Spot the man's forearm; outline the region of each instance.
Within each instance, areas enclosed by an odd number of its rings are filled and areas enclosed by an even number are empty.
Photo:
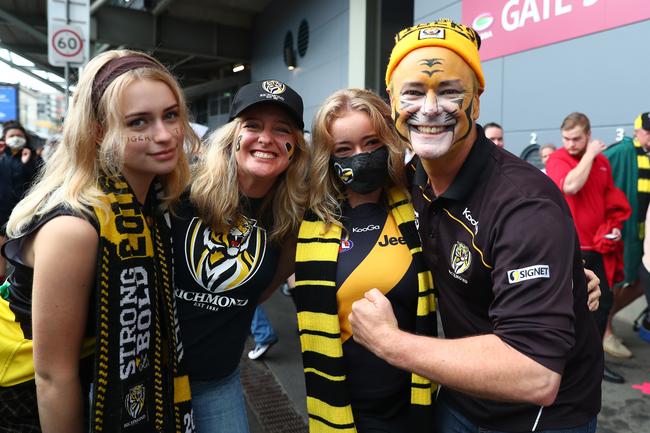
[[[541,405],[551,405],[555,399],[559,388],[561,376],[514,349],[493,334],[456,339],[443,339],[419,336],[397,330],[376,353],[393,365],[402,369],[414,372],[444,386],[478,397],[496,400],[524,402]]]
[[[570,195],[577,194],[582,188],[588,179],[593,163],[594,159],[591,155],[586,153],[581,159],[577,166],[570,171],[569,172],[566,177],[563,184],[563,192]]]

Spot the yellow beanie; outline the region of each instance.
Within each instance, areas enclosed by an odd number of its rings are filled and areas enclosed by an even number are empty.
[[[485,89],[485,82],[478,51],[481,41],[477,32],[473,29],[464,25],[455,23],[448,19],[440,19],[434,22],[419,24],[402,30],[395,37],[395,45],[391,53],[386,73],[386,85],[388,86],[394,70],[406,55],[418,48],[430,46],[440,46],[451,50],[458,54],[473,69],[479,82],[479,95]]]

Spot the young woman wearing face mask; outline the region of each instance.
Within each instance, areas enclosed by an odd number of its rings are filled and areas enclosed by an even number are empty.
[[[391,300],[401,328],[427,335],[436,335],[435,306],[431,275],[424,266],[414,213],[404,186],[404,152],[407,146],[395,129],[388,106],[377,96],[367,90],[349,89],[339,91],[327,98],[315,118],[313,128],[313,163],[310,175],[310,199],[309,210],[300,228],[296,256],[296,299],[306,381],[310,431],[327,432],[353,428],[360,432],[417,432],[427,428],[431,409],[431,394],[437,388],[424,378],[396,369],[353,341],[348,318],[352,304],[371,288],[379,288]]]
[[[8,122],[3,125],[2,141],[6,144],[0,159],[0,244],[5,242],[5,226],[14,207],[23,196],[33,181],[37,173],[40,159],[36,155],[29,145],[29,137],[21,124],[17,122]],[[6,271],[6,261],[0,256],[0,281],[4,283]]]
[[[171,277],[171,237],[168,210],[184,189],[189,178],[189,167],[182,148],[183,143],[199,144],[191,128],[181,89],[166,68],[148,55],[125,50],[105,52],[88,62],[81,75],[63,129],[62,139],[30,193],[15,207],[7,226],[8,240],[2,252],[16,269],[0,289],[0,432],[80,432],[85,431],[128,432],[182,432],[192,431],[189,379],[183,374],[182,345],[178,338]]]
[[[173,223],[176,277],[175,290],[193,397],[194,414],[197,430],[202,433],[245,433],[249,431],[238,367],[256,305],[282,283],[292,272],[296,233],[303,214],[307,196],[308,157],[303,136],[303,106],[301,97],[287,85],[274,79],[245,85],[235,94],[230,113],[230,122],[212,134],[198,161],[189,193],[176,213]]]

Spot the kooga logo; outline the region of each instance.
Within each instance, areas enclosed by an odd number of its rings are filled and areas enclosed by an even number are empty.
[[[520,269],[510,270],[507,272],[508,278],[509,283],[511,284],[533,279],[540,278],[550,278],[550,273],[548,265],[536,265]]]

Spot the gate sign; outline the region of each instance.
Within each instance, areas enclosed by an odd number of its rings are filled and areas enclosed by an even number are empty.
[[[0,84],[0,122],[5,122],[14,120],[18,120],[18,89],[16,85]]]
[[[56,62],[64,63],[84,63],[84,38],[82,35],[82,30],[77,26],[67,26],[55,26],[52,32],[52,36],[50,40],[49,59],[52,64]]]
[[[482,41],[479,55],[483,61],[609,29],[644,20],[650,19],[650,5],[648,0],[462,0],[462,23],[473,27],[480,34]]]

